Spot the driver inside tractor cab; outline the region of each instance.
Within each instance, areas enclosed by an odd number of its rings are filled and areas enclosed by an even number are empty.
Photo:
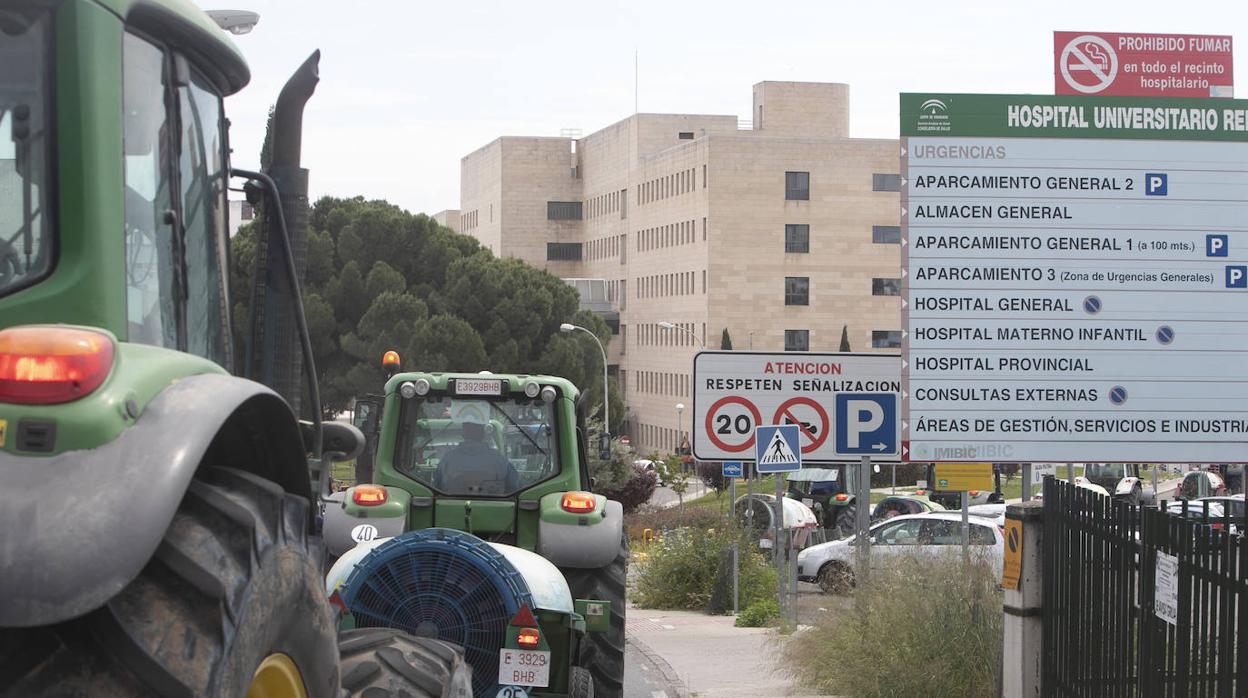
[[[557,442],[551,425],[553,421],[552,406],[540,400],[504,398],[432,396],[425,399],[405,400],[394,466],[400,471],[443,495],[456,496],[509,496],[559,472]]]
[[[433,487],[447,493],[502,495],[519,490],[519,474],[507,458],[495,448],[494,444],[487,440],[487,429],[492,429],[489,403],[482,400],[456,400],[451,406],[451,419],[460,425],[464,440],[440,459],[433,478]]]

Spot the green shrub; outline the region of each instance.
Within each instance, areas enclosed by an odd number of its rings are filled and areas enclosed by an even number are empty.
[[[871,573],[869,586],[855,590],[856,600],[866,603],[865,619],[852,608],[841,614],[821,614],[813,627],[788,639],[783,648],[784,669],[811,692],[866,698],[905,695],[929,695],[983,697],[994,696],[1002,643],[1002,597],[996,574],[985,565],[975,565],[969,575],[964,572],[958,555],[936,559],[904,559]]]
[[[741,611],[734,623],[736,627],[766,627],[774,620],[778,618],[779,614],[777,599],[772,597],[759,598]]]
[[[703,610],[707,607],[717,583],[731,585],[731,577],[724,581],[719,573],[721,552],[731,546],[734,534],[730,527],[725,525],[714,529],[691,527],[665,530],[658,541],[646,548],[646,556],[641,560],[633,598],[639,607],[654,608]],[[776,576],[766,557],[743,543],[739,558],[739,598],[742,606],[748,606],[755,600],[774,593]]]

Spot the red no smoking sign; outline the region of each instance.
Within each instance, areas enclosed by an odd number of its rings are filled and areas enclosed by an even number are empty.
[[[784,401],[776,410],[772,422],[774,424],[798,424],[801,440],[801,450],[804,455],[816,451],[826,440],[830,427],[829,415],[822,405],[809,397],[799,396]]]
[[[748,399],[738,396],[726,396],[713,403],[706,413],[705,425],[706,433],[713,444],[727,452],[734,453],[745,451],[753,446],[755,427],[761,424],[761,416],[757,407]]]

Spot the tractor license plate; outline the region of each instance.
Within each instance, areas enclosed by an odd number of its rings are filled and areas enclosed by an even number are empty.
[[[456,395],[501,395],[503,391],[502,386],[502,381],[499,379],[466,379],[462,378],[455,380],[454,389]]]
[[[545,687],[549,685],[551,652],[534,650],[502,649],[500,654],[498,684],[503,685],[511,685]]]

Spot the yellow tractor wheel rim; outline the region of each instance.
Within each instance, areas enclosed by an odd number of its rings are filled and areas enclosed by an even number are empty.
[[[299,669],[287,655],[280,653],[274,653],[265,658],[257,668],[246,694],[246,698],[308,698]]]

